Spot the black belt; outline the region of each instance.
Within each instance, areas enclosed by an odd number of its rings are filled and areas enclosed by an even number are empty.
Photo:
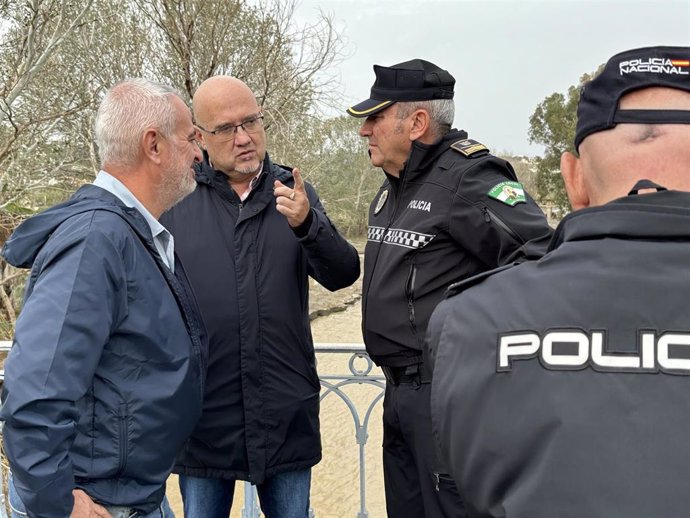
[[[431,382],[431,373],[423,362],[411,365],[396,367],[382,365],[381,368],[388,383],[390,383],[396,386],[405,383],[413,383],[422,384]]]

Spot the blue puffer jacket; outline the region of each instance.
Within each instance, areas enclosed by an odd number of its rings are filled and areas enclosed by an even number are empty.
[[[80,488],[102,504],[130,506],[145,514],[153,511],[161,502],[175,455],[200,417],[207,341],[194,299],[179,262],[174,276],[163,264],[156,251],[148,224],[136,209],[125,207],[116,197],[93,185],[82,187],[70,200],[25,221],[5,244],[3,255],[13,266],[32,267],[26,290],[24,307],[18,319],[13,347],[7,360],[2,412],[4,443],[17,490],[31,517],[62,518],[69,516],[73,505],[72,489]]]

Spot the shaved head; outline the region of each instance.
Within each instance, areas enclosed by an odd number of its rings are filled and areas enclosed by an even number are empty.
[[[201,145],[207,152],[212,166],[227,175],[231,182],[235,180],[242,181],[249,175],[255,175],[260,169],[266,153],[266,137],[263,127],[249,134],[244,128],[237,128],[233,138],[223,137],[213,133],[217,130],[231,126],[238,126],[244,122],[261,116],[261,109],[251,89],[242,81],[233,77],[221,75],[206,79],[197,89],[193,98],[193,109],[195,121],[201,131]]]
[[[674,190],[690,191],[690,177],[687,173],[687,165],[690,161],[690,124],[674,124],[670,123],[650,124],[625,123],[609,129],[593,133],[584,138],[580,146],[580,158],[568,152],[562,156],[561,168],[571,204],[576,209],[594,205],[600,205],[627,194],[639,179],[647,179]],[[690,92],[662,87],[651,87],[630,92],[621,98],[619,108],[629,110],[690,110]]]
[[[220,107],[230,104],[237,104],[243,102],[253,102],[257,110],[259,109],[256,98],[250,88],[242,81],[234,77],[221,75],[212,77],[204,81],[197,89],[193,98],[193,110],[195,119],[202,125],[206,123],[212,118],[212,114]]]

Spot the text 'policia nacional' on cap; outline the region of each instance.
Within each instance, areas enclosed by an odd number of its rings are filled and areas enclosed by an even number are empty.
[[[635,49],[623,52],[614,56],[607,62],[603,71],[595,78],[583,86],[578,106],[575,145],[576,151],[585,137],[596,132],[609,129],[621,123],[662,124],[660,123],[690,124],[690,110],[618,110],[619,102],[622,96],[635,90],[651,87],[667,87],[690,92],[690,47],[674,47],[658,46]]]
[[[452,99],[454,95],[454,89],[455,80],[449,72],[430,62],[420,59],[414,59],[409,61],[386,67],[374,65],[376,80],[371,89],[370,98],[347,109],[347,113],[355,117],[367,117],[376,113],[399,101],[422,101],[440,99]]]

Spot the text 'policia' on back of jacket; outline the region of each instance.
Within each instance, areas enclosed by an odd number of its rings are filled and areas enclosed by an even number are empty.
[[[690,194],[670,191],[621,198],[600,207],[582,209],[566,217],[555,232],[552,250],[540,260],[514,266],[473,285],[461,286],[440,304],[430,323],[429,345],[434,371],[431,401],[434,432],[472,517],[542,518],[686,517],[690,506],[690,440],[690,317],[685,303],[690,286]]]
[[[427,146],[416,141],[399,179],[389,175],[371,204],[365,259],[363,294],[363,331],[368,352],[378,365],[400,366],[420,362],[429,316],[450,284],[513,260],[540,257],[546,251],[551,233],[541,210],[522,189],[510,164],[489,154],[483,145],[468,138],[464,131],[453,130],[435,144]],[[408,315],[407,321],[401,321],[401,315]]]
[[[115,196],[94,185],[83,186],[69,201],[33,217],[18,227],[3,249],[3,256],[13,265],[32,268],[26,290],[24,307],[17,321],[14,345],[7,361],[2,413],[5,450],[13,465],[14,482],[24,504],[42,516],[53,518],[68,516],[72,510],[72,489],[83,488],[93,499],[113,505],[133,506],[144,515],[159,507],[174,457],[193,427],[201,411],[206,344],[203,325],[191,298],[191,292],[180,266],[175,276],[165,267],[155,249],[148,224],[136,209],[125,207]],[[179,415],[174,427],[169,426],[169,415]],[[40,282],[53,287],[50,293],[40,289]],[[151,318],[151,307],[156,307],[155,318]]]

